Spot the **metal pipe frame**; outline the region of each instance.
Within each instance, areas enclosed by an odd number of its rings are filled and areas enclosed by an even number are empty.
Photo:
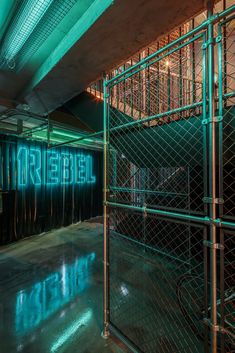
[[[180,113],[186,111],[190,111],[190,110],[202,107],[204,106],[202,105],[207,103],[207,99],[202,101],[196,102],[192,104],[183,106],[158,114],[139,120],[135,120],[132,122],[115,127],[110,129],[109,132],[111,133],[115,132],[119,130],[123,130],[133,126],[140,126],[144,124],[142,123],[148,123],[154,120],[159,119],[160,119],[169,115]],[[54,144],[50,147],[51,149],[74,143],[79,142],[85,139],[103,136],[104,132],[104,130],[96,132],[90,134],[86,134],[75,139],[72,139],[68,141],[56,144]],[[227,99],[230,98],[235,97],[235,92],[231,92],[224,95],[223,94],[223,99]],[[99,143],[102,143],[102,140],[100,140]],[[146,128],[148,127],[147,125]]]
[[[114,325],[110,323],[109,325],[110,333],[114,335],[115,336],[127,346],[125,347],[128,347],[132,353],[145,353],[142,351],[131,341]]]
[[[108,161],[107,155],[108,151],[108,121],[107,123],[108,106],[109,102],[107,93],[106,80],[106,76],[104,75],[103,85],[104,99],[103,124],[104,128],[103,145],[104,157],[103,164],[104,162],[103,173],[103,200],[104,204],[103,211],[103,223],[104,241],[103,245],[104,263],[104,304],[103,302],[104,310],[104,324],[103,337],[106,338],[109,336],[109,323],[110,319],[109,286],[109,236],[108,217],[109,217],[108,213],[107,200],[108,192],[107,188],[108,182],[108,171],[107,167]]]
[[[120,73],[121,78],[118,80],[113,82],[112,79],[108,82],[111,83],[109,87],[111,88],[121,82],[126,80],[136,74],[141,72],[143,70],[162,60],[177,51],[194,42],[202,37],[204,33],[202,32],[190,39],[189,39],[178,46],[178,47],[174,48],[162,55],[157,57],[154,61],[146,62],[146,59],[144,59],[140,61],[136,64],[138,67],[135,71],[131,71],[127,76],[123,75],[128,72],[128,69],[121,74]],[[175,41],[170,43],[164,47],[159,50],[160,54],[165,51],[166,51],[168,46],[171,47],[173,43],[177,44],[178,43],[178,39]],[[156,56],[157,52],[154,54],[156,55],[152,54],[152,55]],[[139,64],[143,61],[145,62],[141,64],[141,65]],[[152,57],[151,56],[147,57],[148,58]]]
[[[208,152],[209,154],[209,191],[209,197],[211,198],[211,202],[209,206],[209,214],[212,221],[216,220],[217,214],[216,196],[217,198],[216,183],[217,179],[216,172],[216,153],[217,149],[216,142],[216,123],[214,119],[215,115],[215,94],[214,71],[214,29],[213,22],[209,20],[213,14],[213,4],[210,2],[208,10],[208,17],[209,21],[207,34],[208,34],[208,74],[208,114],[211,122],[208,124],[209,146]],[[217,243],[217,229],[215,224],[211,221],[210,228],[210,241],[212,245],[210,251],[210,293],[211,315],[210,319],[211,321],[211,353],[217,353],[217,342],[218,338],[217,331],[217,264],[217,249],[213,245]]]
[[[85,139],[96,137],[104,134],[104,131],[101,131],[97,132],[81,136],[75,139],[70,140],[68,141],[53,145],[54,146],[50,146],[50,148],[55,148],[70,144],[72,143],[79,142]],[[102,142],[101,140],[100,142]]]
[[[119,192],[123,192],[127,193],[131,192],[136,193],[141,193],[154,194],[160,196],[166,197],[167,196],[172,196],[183,197],[188,197],[188,194],[184,193],[168,192],[161,191],[155,190],[144,189],[140,189],[134,188],[136,189],[125,187],[120,187],[110,186],[110,191]]]
[[[204,245],[204,261],[205,313],[208,324],[205,328],[205,353],[213,353],[224,352],[223,347],[221,351],[218,347],[218,332],[223,331],[224,299],[224,259],[223,246],[217,247],[224,244],[224,234],[225,230],[235,231],[235,223],[233,219],[225,220],[223,212],[223,204],[217,201],[223,199],[223,121],[216,118],[216,105],[218,101],[218,114],[223,117],[226,98],[235,97],[235,92],[228,92],[223,89],[223,56],[225,56],[222,40],[224,32],[223,27],[227,22],[235,17],[235,5],[234,5],[218,14],[213,14],[212,4],[209,3],[207,20],[189,32],[130,67],[123,72],[105,81],[104,86],[104,157],[105,161],[104,194],[104,268],[105,282],[104,287],[105,303],[104,316],[105,314],[104,329],[108,335],[109,330],[122,341],[134,352],[139,352],[138,346],[133,348],[132,343],[110,322],[109,281],[109,248],[108,209],[121,209],[127,212],[134,212],[178,223],[189,224],[196,227],[203,227],[204,231],[203,235]],[[158,119],[198,107],[202,107],[202,118],[207,123],[202,125],[203,145],[203,151],[204,197],[209,200],[204,203],[204,213],[200,215],[170,211],[163,209],[154,209],[145,205],[141,206],[110,201],[108,194],[111,191],[129,192],[129,188],[112,187],[107,180],[109,169],[107,162],[109,152],[112,148],[109,144],[109,136],[117,132],[136,126],[148,128],[145,124]],[[202,101],[196,103],[194,95],[192,104],[148,117],[117,126],[109,129],[109,105],[108,101],[109,91],[114,86],[156,63],[177,50],[181,50],[185,46],[199,38],[203,39],[202,54],[203,77],[202,88]],[[218,98],[215,93],[215,57],[214,52],[216,47],[218,51]],[[131,192],[144,193],[154,191],[130,188]],[[218,34],[215,39],[214,30],[215,23],[218,27]],[[141,243],[133,239],[131,240],[147,248],[149,244]],[[207,339],[207,334],[210,330],[210,349]],[[130,238],[123,234],[114,232],[122,237]],[[218,286],[220,286],[220,296],[218,299]],[[218,320],[218,310],[222,319]],[[224,343],[223,337],[219,344]]]
[[[136,64],[117,75],[111,79],[107,81],[107,85],[111,86],[110,85],[121,77],[127,74],[136,68],[145,64],[149,62],[149,61],[165,51],[172,48],[174,46],[193,36],[197,33],[204,29],[206,29],[210,23],[214,24],[230,14],[235,11],[235,5],[232,5],[232,6],[220,13],[215,15],[211,16],[200,25],[196,27],[182,36],[178,38],[174,41],[165,46],[149,56],[143,59]],[[194,37],[194,41],[195,39],[197,37]]]
[[[42,131],[46,129],[47,129],[48,123],[46,123],[48,122],[44,123],[41,125],[37,127],[35,127],[31,129],[27,129],[27,130],[22,132],[20,135],[23,137],[31,137],[32,134],[36,132]]]
[[[138,212],[160,216],[164,216],[168,218],[178,219],[186,221],[189,221],[201,224],[205,224],[209,225],[211,221],[209,217],[205,216],[205,217],[190,215],[182,213],[172,212],[158,209],[154,209],[146,207],[133,206],[131,205],[112,202],[106,201],[106,206],[112,207],[115,208],[119,208],[136,211]]]

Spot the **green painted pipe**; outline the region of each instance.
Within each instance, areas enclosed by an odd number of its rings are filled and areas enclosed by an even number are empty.
[[[159,216],[163,216],[171,218],[176,218],[182,220],[189,221],[206,224],[210,224],[210,218],[208,217],[202,217],[196,216],[180,213],[171,212],[143,207],[129,205],[125,204],[110,202],[106,202],[106,205],[109,206],[116,208],[122,208],[145,213],[150,214],[154,214]]]

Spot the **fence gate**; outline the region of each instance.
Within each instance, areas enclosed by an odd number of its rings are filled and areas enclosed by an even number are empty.
[[[119,72],[115,77],[104,80],[104,231],[104,296],[105,336],[110,331],[119,337],[134,352],[156,353],[160,352],[179,353],[235,352],[234,340],[235,334],[233,317],[234,313],[234,259],[235,197],[235,160],[234,153],[235,119],[234,115],[235,77],[234,63],[235,5],[222,13],[210,16],[203,24],[139,62]]]

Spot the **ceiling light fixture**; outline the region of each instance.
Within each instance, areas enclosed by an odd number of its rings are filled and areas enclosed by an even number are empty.
[[[13,69],[15,66],[15,58],[17,54],[23,46],[42,18],[54,0],[26,0],[22,2],[22,3],[20,8],[10,26],[4,39],[2,50],[2,55],[3,59],[7,64],[9,68]]]

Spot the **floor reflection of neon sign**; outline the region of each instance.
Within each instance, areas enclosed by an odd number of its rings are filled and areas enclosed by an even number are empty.
[[[95,183],[96,179],[93,169],[93,158],[91,155],[82,153],[60,152],[50,150],[42,152],[40,148],[35,148],[22,146],[18,148],[17,160],[18,169],[17,176],[18,185],[22,187],[31,184],[38,186],[45,184],[53,185],[64,184],[88,184]]]
[[[85,290],[89,285],[90,278],[89,273],[92,262],[95,260],[95,252],[80,258],[71,265],[63,264],[60,271],[53,273],[42,281],[35,283],[30,289],[18,291],[16,298],[15,326],[17,335],[23,335],[40,324],[44,320],[51,316],[53,314],[60,308]]]
[[[87,325],[92,316],[92,311],[89,309],[80,316],[77,320],[73,322],[71,326],[67,328],[64,332],[57,337],[57,339],[51,348],[51,352],[54,353],[67,341],[76,333],[76,334],[80,333],[77,331],[82,327]]]

